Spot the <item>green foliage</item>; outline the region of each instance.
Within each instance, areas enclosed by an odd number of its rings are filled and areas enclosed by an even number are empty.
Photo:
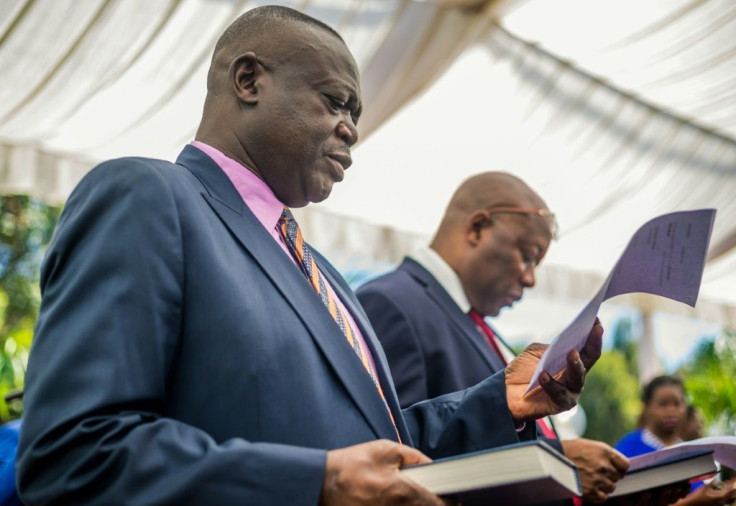
[[[587,375],[585,387],[579,401],[585,411],[587,419],[587,426],[584,437],[602,441],[612,445],[616,443],[620,437],[636,427],[641,408],[639,397],[640,388],[636,377],[630,371],[630,366],[624,353],[616,348],[602,354],[600,359]]]
[[[26,196],[10,195],[0,197],[0,399],[10,391],[22,388],[27,360],[40,301],[40,295],[38,287],[39,268],[44,249],[50,238],[60,213],[60,207],[48,206]],[[14,402],[9,406],[0,400],[0,422],[20,415],[20,403]]]
[[[719,434],[736,434],[736,335],[733,331],[725,333],[714,340],[705,341],[700,344],[690,361],[684,365],[679,373],[684,379],[688,394],[692,401],[703,413],[706,427],[711,427]]]

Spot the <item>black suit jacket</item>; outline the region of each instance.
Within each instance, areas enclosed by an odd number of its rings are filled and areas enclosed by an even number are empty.
[[[30,504],[101,504],[316,505],[320,495],[327,450],[396,435],[380,396],[349,344],[303,275],[248,209],[224,172],[201,151],[188,145],[175,164],[159,160],[127,158],[106,162],[91,171],[70,196],[42,266],[42,304],[27,372],[24,422],[19,446],[18,480],[21,497]],[[506,405],[502,374],[466,392],[400,410],[383,352],[353,292],[327,261],[315,252],[316,261],[361,329],[376,360],[378,375],[403,441],[434,457],[519,441]],[[520,437],[533,437],[533,429]]]

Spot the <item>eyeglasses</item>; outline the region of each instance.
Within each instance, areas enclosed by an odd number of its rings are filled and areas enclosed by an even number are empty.
[[[549,223],[552,239],[557,239],[558,235],[558,224],[554,213],[553,213],[547,209],[541,209],[527,208],[508,206],[499,206],[486,209],[490,214],[501,213],[537,215],[547,219]]]

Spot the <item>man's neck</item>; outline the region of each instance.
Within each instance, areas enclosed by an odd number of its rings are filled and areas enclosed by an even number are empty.
[[[467,313],[471,308],[460,279],[457,274],[453,269],[438,252],[429,247],[423,247],[416,250],[410,257],[430,273],[448,294],[453,301],[458,305],[462,312]]]

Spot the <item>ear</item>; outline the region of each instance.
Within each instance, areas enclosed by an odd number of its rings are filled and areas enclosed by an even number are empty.
[[[466,239],[470,245],[477,246],[480,242],[483,229],[489,227],[493,226],[493,221],[490,214],[484,210],[479,210],[471,214],[466,221],[465,234]]]
[[[237,57],[232,63],[229,70],[229,78],[236,96],[241,102],[252,105],[258,102],[259,79],[261,75],[262,69],[256,55],[251,51]]]

